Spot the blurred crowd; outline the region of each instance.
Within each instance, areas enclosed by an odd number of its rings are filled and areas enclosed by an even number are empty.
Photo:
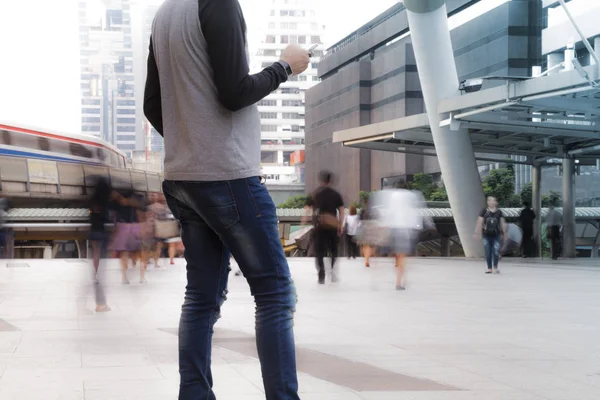
[[[140,284],[146,283],[146,271],[150,263],[154,263],[155,268],[160,268],[161,258],[166,249],[170,263],[174,265],[174,258],[183,253],[183,247],[180,236],[179,223],[173,217],[167,206],[163,193],[150,193],[147,197],[130,190],[117,190],[106,177],[96,177],[94,190],[89,202],[90,218],[90,239],[94,269],[94,278],[97,286],[96,295],[97,311],[109,311],[100,283],[100,261],[105,258],[119,258],[121,265],[122,284],[130,284],[127,271],[139,264]]]

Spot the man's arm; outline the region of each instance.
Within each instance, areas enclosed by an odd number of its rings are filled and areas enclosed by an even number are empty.
[[[144,114],[153,127],[163,136],[163,120],[162,113],[161,92],[158,69],[154,53],[152,38],[150,38],[149,55],[147,65],[147,78],[145,87],[144,102]]]
[[[208,53],[214,74],[213,79],[217,88],[219,100],[225,108],[231,111],[238,111],[261,100],[279,87],[281,83],[287,81],[288,75],[285,68],[281,63],[277,62],[255,75],[249,75],[249,69],[247,55],[245,25],[241,9],[237,0],[208,0],[200,2],[200,8],[199,15],[202,32],[207,43]]]

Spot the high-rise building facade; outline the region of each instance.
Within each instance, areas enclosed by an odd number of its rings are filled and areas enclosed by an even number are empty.
[[[136,115],[141,105],[135,95],[135,77],[137,73],[134,63],[134,42],[132,34],[132,0],[107,0],[101,1],[79,0],[79,24],[81,79],[81,98],[82,116],[81,131],[86,134],[90,134],[112,143],[125,152],[144,149],[144,138],[145,120]]]
[[[277,90],[258,104],[261,117],[262,139],[261,153],[263,173],[270,183],[288,183],[303,182],[303,172],[300,164],[294,165],[294,160],[304,160],[303,156],[298,156],[305,148],[305,92],[319,81],[317,74],[317,65],[323,55],[323,49],[320,45],[314,50],[311,64],[306,72],[299,76],[292,77]],[[253,69],[260,70],[278,60],[282,51],[290,44],[297,44],[303,47],[309,48],[316,44],[321,45],[324,28],[319,23],[312,0],[272,0],[262,41],[251,63]]]

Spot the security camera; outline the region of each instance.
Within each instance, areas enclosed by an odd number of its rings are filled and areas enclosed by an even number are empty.
[[[483,79],[469,79],[464,81],[460,84],[459,88],[461,91],[465,91],[467,93],[472,93],[481,90],[483,83]]]

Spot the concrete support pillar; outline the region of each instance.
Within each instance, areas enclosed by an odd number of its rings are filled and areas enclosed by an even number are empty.
[[[564,158],[563,161],[563,252],[562,256],[565,258],[574,258],[576,254],[575,244],[576,238],[575,209],[574,188],[574,179],[575,173],[574,168],[575,166],[573,158]]]
[[[551,69],[559,64],[564,61],[564,53],[552,53],[547,56],[547,69]],[[557,70],[550,72],[549,75],[553,75],[558,73],[561,71],[557,69]]]
[[[600,56],[600,36],[594,38],[594,51],[599,58]],[[595,58],[591,57],[591,62],[594,63],[595,63],[594,59]]]
[[[471,140],[467,129],[452,130],[448,127],[439,127],[440,121],[450,116],[438,114],[437,109],[440,100],[459,94],[459,82],[450,35],[445,0],[403,0],[406,9],[419,76],[434,143],[458,232],[466,257],[483,257],[483,247],[480,242],[473,239],[477,216],[477,211],[484,207],[485,201]]]
[[[449,257],[451,256],[450,245],[450,241],[449,237],[445,236],[442,236],[441,241],[441,257]]]
[[[542,253],[542,204],[541,181],[541,170],[542,168],[540,164],[532,166],[532,207],[536,215],[536,219],[534,221],[534,230],[535,252],[535,256],[541,257]]]

